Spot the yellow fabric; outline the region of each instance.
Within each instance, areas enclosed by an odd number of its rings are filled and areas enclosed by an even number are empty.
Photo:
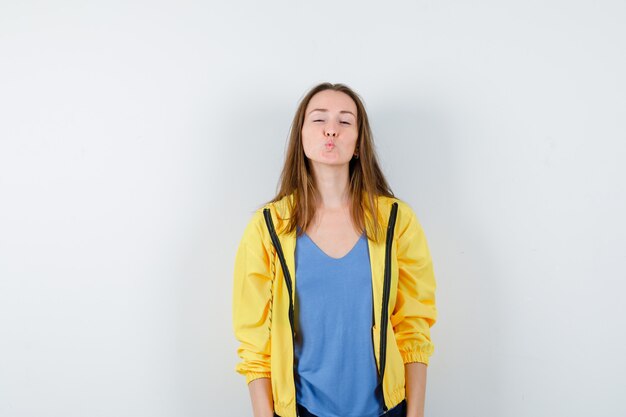
[[[282,417],[296,417],[296,397],[294,377],[292,337],[288,314],[289,308],[289,296],[280,262],[264,220],[263,208],[259,208],[253,215],[246,227],[235,257],[233,296],[233,326],[235,335],[240,343],[237,352],[242,361],[236,365],[236,371],[245,376],[247,383],[258,378],[271,378],[275,412]],[[435,298],[436,285],[430,252],[422,227],[410,206],[397,198],[378,196],[378,218],[386,232],[392,203],[397,202],[398,206],[391,260],[391,282],[387,331],[386,363],[383,384],[384,399],[388,408],[392,408],[405,398],[404,363],[419,362],[427,364],[435,349],[430,337],[430,329],[438,319]],[[377,366],[379,366],[380,328],[384,274],[385,240],[384,236],[376,241],[368,239],[372,277],[375,322],[372,328],[372,337]],[[268,205],[292,281],[292,296],[295,304],[295,253],[296,233],[282,233],[282,220],[288,218],[293,195],[289,195],[277,202]]]

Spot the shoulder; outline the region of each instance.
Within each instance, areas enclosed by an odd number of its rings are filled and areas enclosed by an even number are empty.
[[[413,208],[409,203],[404,200],[397,197],[382,196],[378,196],[378,208],[382,215],[385,213],[390,214],[392,208],[395,202],[399,208],[397,208],[396,223],[397,225],[401,225],[410,222],[417,221],[417,217]]]
[[[241,240],[241,244],[249,245],[259,241],[264,241],[264,233],[263,229],[264,225],[263,214],[263,208],[258,208],[248,217],[246,226],[245,226]]]
[[[287,219],[290,217],[291,205],[293,197],[291,194],[276,201],[267,203],[253,211],[250,216],[244,232],[244,239],[260,238],[265,241],[265,240],[269,241],[270,239],[268,227],[268,221],[271,221],[275,228],[281,223],[283,219]]]
[[[400,238],[423,234],[423,229],[421,224],[412,205],[406,201],[397,197],[385,197],[384,206],[391,207],[395,202],[398,206],[397,210],[395,228],[397,237]]]
[[[289,218],[290,214],[293,209],[294,199],[294,193],[282,197],[276,201],[268,203],[263,206],[259,210],[262,214],[265,210],[269,211],[273,218],[277,220],[281,220]]]

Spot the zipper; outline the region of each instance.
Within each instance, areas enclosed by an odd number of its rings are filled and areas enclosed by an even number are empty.
[[[387,228],[383,293],[383,300],[381,313],[380,362],[380,367],[379,375],[384,412],[388,411],[384,397],[383,381],[386,361],[386,340],[388,309],[391,280],[391,252],[397,212],[398,202],[393,202]],[[281,245],[275,230],[269,209],[265,208],[263,212],[266,224],[281,264],[285,281],[289,294],[289,321],[291,329],[292,339],[292,356],[294,363],[293,367],[294,387],[295,390],[295,341],[294,318],[294,305],[292,293],[292,282]],[[298,411],[296,405],[296,416],[299,417]]]
[[[386,342],[388,310],[391,280],[391,253],[398,203],[394,202],[392,205],[390,216],[387,228],[386,243],[384,276],[383,293],[383,299],[381,312],[380,347],[380,356],[379,360],[380,364],[379,370],[381,389],[381,393],[383,401],[383,411],[386,412],[388,410],[384,398],[384,388],[383,384],[386,361]]]
[[[295,391],[295,341],[294,318],[294,306],[292,294],[292,282],[281,245],[277,235],[275,231],[269,208],[265,208],[263,212],[266,224],[271,236],[272,242],[278,254],[289,295],[289,309],[288,316],[291,329],[292,341],[293,374],[294,384],[294,393]],[[296,404],[296,416],[299,417],[298,410]]]

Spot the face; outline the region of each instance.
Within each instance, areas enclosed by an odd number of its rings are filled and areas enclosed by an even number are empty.
[[[357,118],[357,106],[350,96],[342,92],[330,90],[325,90],[313,95],[307,106],[302,131],[302,142],[305,154],[309,159],[313,166],[327,165],[336,166],[347,165],[353,157],[358,137]]]

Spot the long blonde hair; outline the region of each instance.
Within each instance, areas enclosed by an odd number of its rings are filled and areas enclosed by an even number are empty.
[[[291,234],[299,226],[301,235],[312,221],[320,197],[302,144],[302,130],[307,106],[312,97],[319,92],[326,90],[343,92],[352,98],[357,108],[357,118],[358,136],[356,148],[360,157],[351,159],[349,165],[349,189],[352,218],[357,229],[367,233],[365,225],[365,213],[369,213],[372,220],[373,235],[367,234],[368,239],[377,240],[380,235],[380,226],[377,214],[377,196],[381,195],[391,197],[395,197],[380,168],[373,141],[373,137],[364,105],[359,95],[346,85],[339,83],[334,84],[326,82],[317,85],[307,92],[299,104],[292,122],[284,164],[280,177],[277,195],[266,204],[275,202],[293,193],[293,201],[290,210],[291,215],[283,230]]]

